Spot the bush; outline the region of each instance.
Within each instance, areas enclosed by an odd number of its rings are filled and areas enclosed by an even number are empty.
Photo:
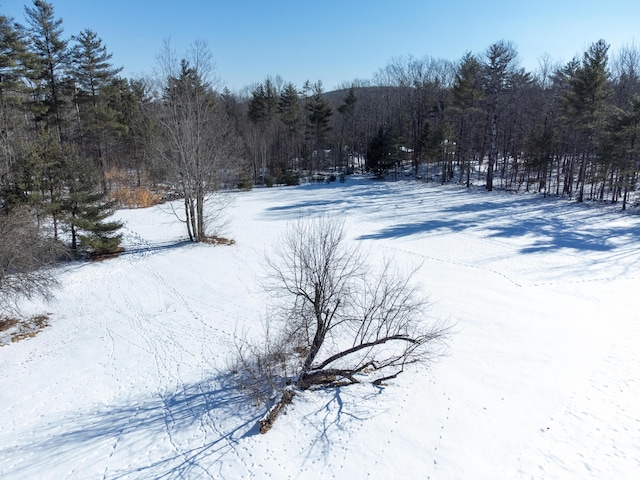
[[[149,188],[145,187],[129,188],[123,187],[125,188],[119,188],[112,191],[110,197],[117,202],[118,205],[129,208],[145,208],[162,203],[162,197],[160,194],[152,192]]]
[[[19,299],[38,297],[50,298],[53,290],[57,284],[53,269],[47,268],[55,263],[67,251],[60,243],[42,235],[32,215],[25,206],[8,214],[0,214],[0,310],[7,312],[17,312]]]
[[[295,172],[289,171],[285,171],[282,175],[280,179],[279,183],[283,184],[287,186],[296,186],[300,184],[299,175]]]
[[[253,186],[253,182],[250,174],[246,172],[241,172],[238,179],[237,188],[241,190],[252,190]]]

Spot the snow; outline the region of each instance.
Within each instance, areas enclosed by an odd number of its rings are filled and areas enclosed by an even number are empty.
[[[632,214],[555,199],[408,182],[378,182],[350,177],[345,184],[308,185],[233,193],[228,236],[237,242],[232,247],[184,244],[184,229],[165,206],[116,213],[126,223],[124,243],[130,251],[115,260],[67,265],[61,273],[61,287],[52,303],[25,305],[26,314],[50,313],[50,325],[35,337],[0,348],[0,478],[103,479],[211,478],[372,479],[404,478],[435,479],[568,479],[637,478],[640,468],[640,314],[636,298],[640,276],[640,217]],[[419,277],[433,304],[431,316],[455,324],[447,355],[431,366],[414,366],[384,387],[365,385],[299,395],[266,435],[258,434],[255,422],[264,414],[232,386],[227,371],[237,338],[243,332],[256,336],[268,309],[258,286],[264,258],[289,222],[302,216],[322,213],[345,216],[349,241],[363,244],[372,263],[390,256],[403,265],[420,265]]]

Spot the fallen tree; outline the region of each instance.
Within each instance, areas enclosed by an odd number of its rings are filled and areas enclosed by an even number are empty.
[[[272,405],[259,424],[262,434],[270,428],[279,412],[292,401],[296,391],[317,388],[339,387],[367,381],[379,385],[401,373],[407,364],[429,361],[441,352],[442,342],[450,331],[446,324],[427,322],[429,302],[414,281],[416,269],[403,274],[387,260],[377,272],[367,266],[365,257],[358,248],[345,242],[344,222],[323,217],[315,219],[301,219],[289,229],[275,247],[275,255],[268,259],[264,288],[273,302],[272,314],[266,323],[265,334],[258,344],[246,342],[238,345],[238,357],[233,367],[240,386],[249,390],[257,401]]]

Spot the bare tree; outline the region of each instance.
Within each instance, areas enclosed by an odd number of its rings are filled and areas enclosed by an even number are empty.
[[[50,298],[57,283],[52,270],[46,267],[51,266],[62,252],[62,246],[53,240],[42,236],[35,222],[25,207],[14,211],[9,214],[0,214],[0,310],[7,312],[18,312],[18,300],[25,298],[30,299],[36,297]]]
[[[275,248],[275,255],[267,260],[268,276],[264,286],[275,302],[263,344],[259,346],[241,346],[235,368],[241,385],[249,386],[259,399],[268,399],[273,405],[260,423],[262,433],[269,429],[280,409],[292,399],[296,391],[319,387],[338,387],[366,381],[378,384],[395,377],[410,363],[428,361],[440,352],[441,341],[448,335],[448,327],[440,323],[429,325],[426,321],[429,302],[413,280],[415,270],[404,275],[387,260],[377,272],[369,268],[361,251],[345,242],[344,222],[322,217],[318,219],[301,219],[289,229]]]
[[[159,152],[169,177],[184,200],[184,214],[189,238],[194,241],[204,241],[210,236],[211,219],[207,217],[205,205],[221,187],[233,166],[232,159],[237,148],[237,137],[232,123],[227,118],[216,91],[210,52],[203,42],[195,42],[187,57],[178,62],[168,42],[158,60],[162,74],[163,88],[158,117],[164,141]]]

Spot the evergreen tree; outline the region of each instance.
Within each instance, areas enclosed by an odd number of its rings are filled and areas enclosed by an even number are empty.
[[[622,196],[622,210],[626,209],[630,191],[635,190],[638,179],[637,165],[640,164],[640,95],[635,95],[628,110],[613,109],[598,139],[597,149],[599,164],[607,168],[603,173],[598,195],[601,201],[604,197],[605,186],[608,181],[612,202],[616,202]]]
[[[471,53],[467,52],[462,59],[457,70],[452,88],[452,112],[455,119],[457,148],[457,155],[462,164],[461,174],[466,171],[466,186],[470,187],[470,179],[472,160],[480,156],[481,144],[480,146],[481,129],[480,120],[483,116],[483,103],[484,93],[481,87],[481,79],[482,67],[479,61]]]
[[[259,177],[263,183],[267,181],[271,182],[271,176],[276,168],[275,160],[279,159],[279,134],[276,116],[279,98],[278,92],[272,80],[267,78],[264,83],[256,86],[251,93],[251,97],[248,104],[247,116],[250,122],[245,140],[252,158],[255,181]]]
[[[65,154],[63,146],[51,131],[46,128],[42,128],[27,141],[22,141],[18,146],[16,156],[10,167],[5,183],[3,194],[8,209],[15,209],[22,205],[26,205],[35,212],[39,219],[46,217],[51,218],[54,238],[58,240],[58,230],[61,211],[61,201],[64,190],[63,174]]]
[[[32,8],[24,7],[30,27],[28,31],[30,41],[29,46],[32,54],[28,63],[29,70],[28,75],[34,83],[34,90],[32,94],[34,101],[34,111],[42,113],[47,125],[55,129],[58,140],[62,140],[62,126],[64,121],[62,76],[67,68],[69,59],[68,41],[62,37],[63,33],[62,20],[55,17],[53,5],[43,0],[34,0]],[[40,102],[41,96],[45,99]],[[42,109],[37,108],[41,105]]]
[[[592,158],[594,145],[594,136],[604,118],[606,100],[610,95],[609,82],[609,73],[607,69],[607,53],[609,47],[603,39],[591,45],[583,55],[582,62],[578,65],[574,64],[573,71],[568,72],[568,87],[565,91],[563,100],[564,114],[577,135],[575,140],[573,157],[578,163],[578,175],[577,182],[578,194],[577,201],[583,202],[586,179],[587,165]]]
[[[162,178],[160,174],[153,169],[158,167],[151,160],[151,150],[150,145],[154,144],[154,139],[158,134],[149,118],[153,107],[153,98],[150,86],[146,81],[140,79],[118,80],[113,87],[119,88],[119,107],[118,112],[121,118],[120,123],[123,128],[123,135],[120,144],[123,151],[121,156],[122,164],[128,171],[135,172],[135,180],[134,185],[138,187],[142,186],[144,170],[154,178]]]
[[[22,80],[23,73],[23,64],[26,48],[22,28],[11,19],[0,14],[0,179],[5,179],[17,154],[17,143],[21,125],[23,124],[21,106],[23,102],[24,84]]]
[[[22,91],[23,86],[21,81],[23,73],[22,64],[26,49],[23,28],[11,18],[0,14],[0,100],[5,101],[7,94],[14,93],[18,91]]]
[[[342,119],[342,126],[340,136],[340,144],[339,153],[341,161],[343,157],[343,146],[346,141],[346,148],[347,164],[349,164],[348,160],[350,155],[352,159],[351,165],[353,168],[353,157],[356,153],[356,112],[357,98],[355,94],[355,88],[352,84],[343,100],[343,103],[338,107],[338,111],[341,115]]]
[[[62,207],[65,222],[71,235],[71,248],[73,252],[94,255],[101,255],[117,252],[121,239],[121,235],[117,233],[123,224],[117,221],[105,221],[114,212],[115,202],[104,201],[104,195],[100,190],[98,173],[93,165],[80,157],[75,150],[70,148],[65,155],[66,164],[64,181],[66,186]]]
[[[514,80],[520,71],[517,67],[517,51],[511,42],[500,41],[493,44],[487,49],[483,66],[483,84],[487,100],[487,107],[489,114],[490,133],[487,171],[486,180],[486,190],[493,191],[494,169],[497,159],[498,121],[501,113],[500,102],[506,93],[513,91]]]
[[[80,126],[80,136],[79,143],[85,155],[93,159],[100,168],[102,176],[102,189],[107,192],[106,171],[106,145],[108,137],[119,136],[123,133],[124,127],[120,121],[120,115],[116,109],[121,107],[118,101],[123,85],[118,85],[117,76],[121,69],[113,68],[110,62],[112,56],[95,32],[88,29],[71,38],[77,42],[71,50],[72,68],[71,72],[75,81],[75,93],[76,109]],[[112,103],[108,100],[117,100]]]
[[[292,162],[291,168],[295,167],[294,161],[300,157],[301,153],[301,138],[302,130],[301,101],[299,93],[296,88],[292,83],[287,83],[280,94],[277,110],[281,121],[285,127],[287,138],[287,153]]]
[[[323,96],[323,90],[321,81],[317,81],[313,86],[313,93],[308,102],[306,107],[307,113],[307,136],[311,143],[311,158],[313,159],[315,154],[319,158],[320,162],[324,162],[324,150],[326,146],[327,135],[331,131],[330,120],[333,112],[328,102]],[[313,161],[311,168],[313,171]]]
[[[71,54],[74,78],[76,80],[79,90],[79,98],[88,100],[94,108],[97,108],[99,101],[99,96],[101,89],[111,83],[122,69],[113,67],[111,63],[112,54],[108,52],[106,47],[96,33],[89,29],[86,29],[77,36],[72,37],[77,43],[72,49]]]
[[[367,171],[372,171],[376,176],[381,177],[385,175],[388,171],[396,166],[399,161],[399,155],[398,138],[391,128],[380,126],[377,134],[371,139],[368,145],[366,160],[366,167]]]
[[[262,124],[265,128],[270,125],[277,111],[278,99],[278,93],[272,81],[268,77],[264,84],[260,84],[254,88],[251,94],[251,98],[248,105],[248,117],[253,123]]]
[[[287,132],[292,135],[298,134],[301,119],[300,112],[300,97],[296,88],[292,83],[288,83],[284,88],[279,97],[277,108],[277,111],[283,124],[287,127]]]

